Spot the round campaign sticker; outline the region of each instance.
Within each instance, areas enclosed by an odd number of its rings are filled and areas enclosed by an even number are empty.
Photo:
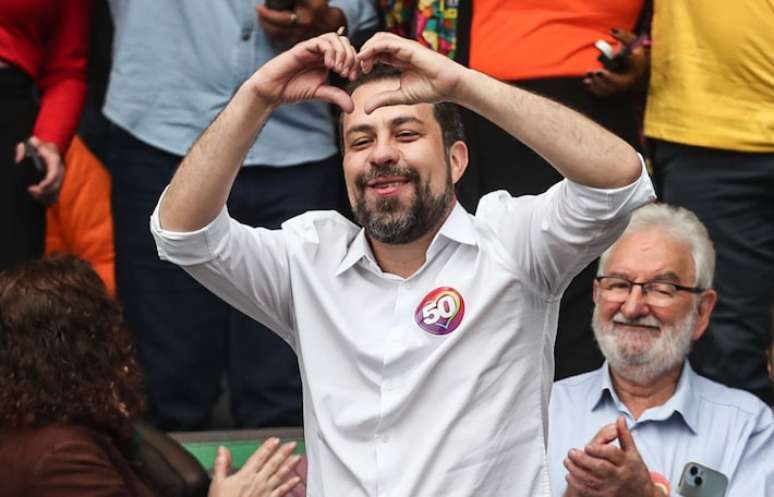
[[[454,331],[459,325],[463,319],[465,307],[463,299],[458,291],[450,287],[440,287],[433,290],[424,297],[415,311],[415,319],[417,324],[424,330],[429,333],[436,335],[445,335]]]

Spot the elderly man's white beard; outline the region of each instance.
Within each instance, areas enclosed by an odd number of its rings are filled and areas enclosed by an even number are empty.
[[[648,383],[682,363],[690,352],[692,341],[691,337],[697,317],[696,306],[689,312],[687,316],[670,327],[663,326],[659,320],[652,315],[630,321],[618,311],[608,323],[602,323],[598,304],[594,310],[592,322],[595,337],[603,354],[614,371],[628,380],[638,383]],[[627,331],[615,332],[615,323],[658,327],[659,330],[642,329],[638,332]]]

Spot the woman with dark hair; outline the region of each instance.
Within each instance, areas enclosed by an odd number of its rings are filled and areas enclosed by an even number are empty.
[[[134,347],[129,333],[123,328],[120,308],[107,294],[101,280],[86,263],[70,257],[55,257],[25,263],[0,273],[0,467],[3,475],[0,496],[154,496],[154,491],[138,474],[126,455],[132,443],[133,427],[143,408],[140,370],[134,356]],[[225,449],[220,449],[215,465],[210,495],[221,497],[280,497],[299,483],[298,477],[287,478],[299,457],[291,455],[294,443],[279,445],[279,440],[272,438],[256,451],[239,472],[227,478],[231,458]]]

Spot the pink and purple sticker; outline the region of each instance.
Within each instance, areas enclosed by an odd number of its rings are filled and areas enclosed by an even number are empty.
[[[454,331],[460,324],[464,316],[465,307],[463,298],[458,291],[450,287],[439,287],[428,293],[421,301],[415,312],[415,318],[416,322],[424,331],[436,335],[445,335]]]

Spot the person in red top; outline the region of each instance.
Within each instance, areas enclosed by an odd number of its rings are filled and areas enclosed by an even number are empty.
[[[0,268],[42,255],[44,243],[45,206],[56,198],[63,179],[63,156],[75,132],[86,91],[86,62],[89,21],[93,0],[3,0],[0,4],[0,230],[7,241],[0,246]],[[28,167],[18,167],[26,152],[24,144],[27,140],[39,153],[45,169],[42,179],[32,179]]]

